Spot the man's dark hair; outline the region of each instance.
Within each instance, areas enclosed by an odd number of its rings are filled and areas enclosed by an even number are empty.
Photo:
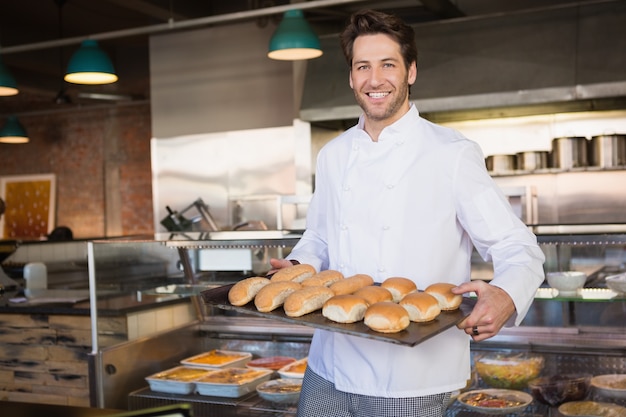
[[[384,34],[389,36],[399,44],[406,68],[408,68],[413,61],[417,64],[417,49],[414,29],[405,23],[402,19],[394,15],[372,10],[363,10],[353,14],[344,30],[340,35],[341,46],[349,67],[351,67],[353,58],[353,45],[355,40],[358,36],[365,35]]]

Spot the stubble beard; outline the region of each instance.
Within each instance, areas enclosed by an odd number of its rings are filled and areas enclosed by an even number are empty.
[[[395,93],[396,93],[395,97],[386,107],[382,108],[375,106],[371,106],[368,100],[362,96],[355,90],[354,91],[355,98],[358,104],[364,112],[366,117],[371,120],[376,122],[383,121],[392,117],[402,110],[403,105],[408,97],[408,80],[405,81]]]

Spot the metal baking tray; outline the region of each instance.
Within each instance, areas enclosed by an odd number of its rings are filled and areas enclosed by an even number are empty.
[[[400,332],[387,334],[373,331],[366,326],[362,321],[350,324],[336,323],[322,316],[321,311],[314,312],[297,318],[288,317],[281,307],[269,313],[262,313],[257,310],[253,302],[243,306],[232,306],[228,300],[228,292],[234,284],[230,284],[203,291],[200,295],[206,304],[226,310],[230,310],[261,317],[279,320],[293,324],[297,324],[325,330],[334,331],[351,335],[403,345],[414,346],[432,337],[457,324],[464,318],[469,315],[476,301],[475,299],[465,297],[459,309],[449,312],[443,312],[433,321],[426,323],[411,323],[408,328]]]

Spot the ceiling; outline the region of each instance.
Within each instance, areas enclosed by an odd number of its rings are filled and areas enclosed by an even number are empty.
[[[259,25],[277,25],[284,8],[293,8],[296,1],[282,0],[95,0],[16,0],[0,2],[0,52],[3,61],[16,79],[20,93],[16,96],[0,98],[0,115],[25,114],[114,102],[149,100],[150,92],[149,75],[149,34],[254,20]],[[508,13],[524,9],[555,6],[579,2],[573,0],[313,0],[301,6],[314,30],[320,35],[339,32],[349,14],[361,8],[371,8],[396,13],[412,24],[437,20],[469,17],[498,13]],[[113,60],[120,81],[104,86],[82,86],[65,83],[62,78],[67,61],[82,39],[90,36],[97,40]]]

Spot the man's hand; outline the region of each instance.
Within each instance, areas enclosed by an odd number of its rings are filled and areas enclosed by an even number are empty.
[[[460,285],[451,291],[456,294],[461,294],[471,292],[475,292],[477,296],[477,302],[471,314],[456,326],[464,331],[471,336],[474,341],[481,341],[495,336],[509,319],[515,312],[515,307],[511,298],[505,291],[500,288],[480,280],[476,280]]]
[[[288,267],[293,266],[293,263],[289,260],[283,259],[271,258],[270,261],[270,265],[272,269],[265,275],[270,276],[272,275],[280,269]]]

